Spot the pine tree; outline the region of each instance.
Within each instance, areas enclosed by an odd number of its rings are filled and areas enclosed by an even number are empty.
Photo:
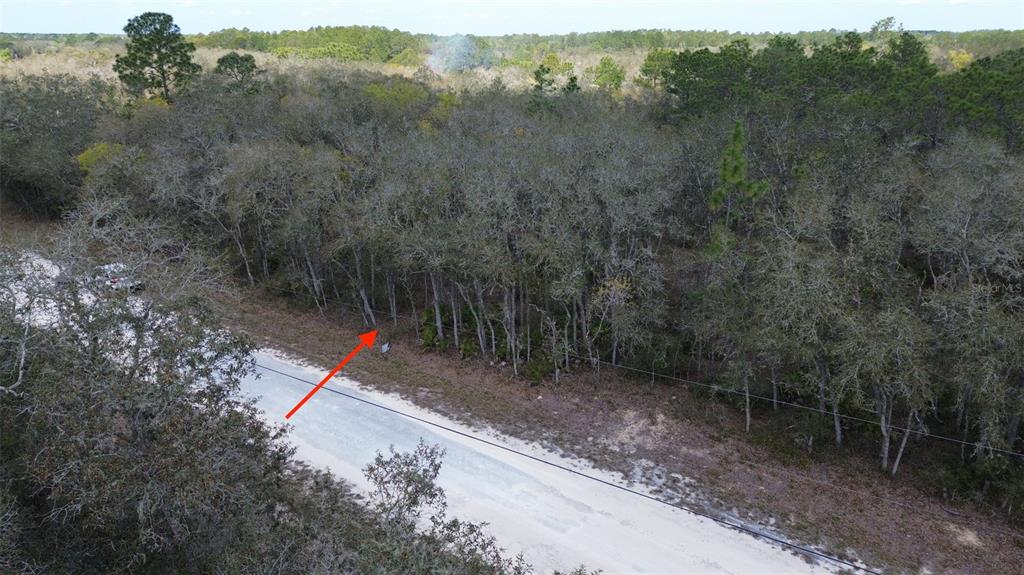
[[[186,41],[170,15],[156,12],[147,12],[129,20],[124,30],[129,39],[126,54],[116,56],[113,68],[127,89],[137,95],[141,95],[150,90],[156,91],[166,100],[170,101],[172,88],[179,89],[200,73],[201,67],[192,61],[193,44]]]
[[[717,211],[728,204],[731,196],[738,194],[741,202],[752,202],[762,195],[767,189],[767,183],[763,181],[752,181],[747,179],[747,161],[743,154],[746,141],[741,123],[737,121],[734,127],[730,142],[723,152],[720,169],[721,184],[713,190],[709,199],[709,206],[713,211]]]

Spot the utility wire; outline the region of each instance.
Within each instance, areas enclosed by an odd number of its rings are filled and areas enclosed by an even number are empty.
[[[761,468],[773,473],[781,473],[793,478],[844,491],[850,493],[873,498],[917,512],[923,512],[936,518],[948,521],[949,517],[928,509],[924,509],[911,505],[899,500],[869,492],[847,487],[798,473],[794,473],[782,468],[770,467],[751,460],[742,460],[746,464]],[[717,390],[743,395],[743,393],[726,388],[685,379],[676,378],[662,374],[654,373],[656,377],[667,378],[684,383],[707,387]],[[1024,540],[1024,533],[1019,533],[987,525],[975,525],[971,528],[978,528],[1005,536]],[[819,409],[780,400],[778,403],[803,409],[807,409],[817,413],[822,413]],[[362,306],[341,302],[334,302],[361,312]],[[594,359],[614,368],[632,369],[625,366],[612,364],[594,357]],[[396,312],[395,316],[413,320],[418,320],[414,316]],[[385,315],[391,315],[388,311],[370,308],[373,312]],[[572,354],[568,354],[574,358],[583,361],[590,361],[591,359]],[[283,290],[302,296],[308,296],[308,293],[291,290]],[[751,394],[752,398],[764,399],[766,401],[775,401],[774,399]],[[874,425],[880,425],[877,421],[861,420]],[[956,441],[946,437],[936,436],[947,440]],[[970,443],[959,441],[966,445],[975,445]],[[649,370],[640,372],[650,375]],[[896,426],[892,429],[901,429]]]
[[[568,355],[582,361],[595,361],[612,367],[662,378],[677,382],[689,384],[746,397],[745,392],[719,386],[676,377],[622,365],[617,365],[598,358],[586,358],[570,353]],[[758,395],[750,393],[749,398],[776,403],[817,413],[824,414],[881,427],[881,422],[835,412],[827,409],[823,410],[817,408]],[[913,430],[895,425],[888,425],[889,429],[968,446],[977,447],[977,444],[954,438],[918,430]],[[1024,458],[1024,453],[989,446],[984,449],[1013,456]]]
[[[647,370],[612,363],[597,357],[585,357],[572,353],[565,354],[577,360],[588,362],[595,362],[615,368],[714,390],[744,397],[749,397],[746,392],[715,385],[658,373]],[[795,408],[876,426],[882,428],[881,422],[836,412],[826,409],[821,409],[755,394],[749,394],[750,398],[787,406]],[[965,446],[978,447],[976,443],[966,441],[946,436],[918,430],[913,430],[896,425],[889,425],[888,429],[945,441]],[[1024,453],[991,446],[987,446],[987,450],[1024,459]],[[339,304],[362,312],[363,306],[341,302],[335,302]],[[392,315],[390,311],[368,308],[373,312],[382,316]],[[413,316],[397,312],[394,316],[419,321]],[[309,297],[308,293],[291,290],[283,290],[299,295]]]
[[[773,535],[679,504],[668,501],[554,462],[549,461],[484,438],[460,431],[451,427],[422,418],[330,387],[325,385],[322,389],[330,392],[455,434],[588,479],[625,492],[714,521],[722,525],[754,536],[763,538],[805,554],[829,561],[841,566],[850,568],[873,575],[883,575],[879,571],[794,543]],[[267,371],[272,372],[315,387],[318,383],[276,369],[254,361],[255,366]]]

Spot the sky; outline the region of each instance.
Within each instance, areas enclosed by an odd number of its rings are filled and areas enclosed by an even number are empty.
[[[203,33],[230,27],[260,30],[306,29],[315,26],[376,25],[419,33],[497,35],[526,32],[544,34],[649,28],[692,30],[696,29],[750,32],[790,32],[825,29],[866,30],[877,20],[891,15],[908,30],[1024,29],[1024,0],[835,0],[747,0],[743,1],[639,0],[491,0],[389,0],[367,1],[337,0],[303,0],[288,2],[221,0],[0,0],[0,32],[67,33],[84,32],[119,33],[128,19],[145,11],[169,12],[185,33]]]

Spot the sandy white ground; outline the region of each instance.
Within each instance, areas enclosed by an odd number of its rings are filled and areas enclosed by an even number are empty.
[[[386,452],[390,444],[403,451],[412,450],[421,437],[448,450],[438,481],[448,496],[449,516],[489,524],[488,530],[510,554],[522,552],[539,573],[573,568],[581,562],[609,573],[655,573],[802,574],[835,572],[833,567],[821,564],[813,565],[788,550],[705,519],[448,432],[323,390],[292,418],[291,442],[296,446],[298,456],[366,489],[366,482],[361,471],[378,450]],[[620,484],[622,478],[545,451],[538,446],[486,431],[472,430],[393,395],[380,393],[339,376],[327,386],[466,432],[471,433]],[[255,397],[269,422],[284,423],[284,414],[310,389],[307,384],[258,368],[259,377],[252,376],[243,381],[243,392]],[[315,382],[325,374],[273,350],[262,350],[256,354],[257,363]]]

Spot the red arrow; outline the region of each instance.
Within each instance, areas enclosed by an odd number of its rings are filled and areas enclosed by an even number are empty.
[[[285,415],[286,419],[290,419],[301,407],[333,377],[354,357],[365,347],[372,347],[377,336],[378,330],[374,330],[358,336],[361,341],[345,358],[320,381],[318,385],[314,388]]]

